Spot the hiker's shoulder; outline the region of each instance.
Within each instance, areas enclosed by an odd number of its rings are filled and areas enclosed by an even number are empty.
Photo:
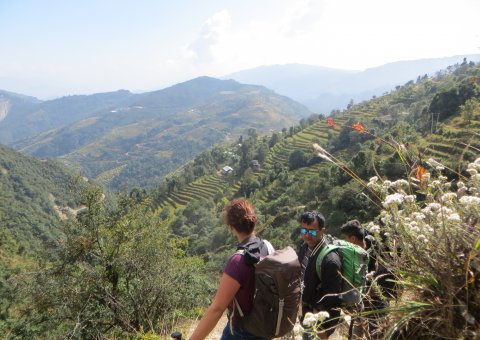
[[[341,258],[339,251],[339,249],[334,249],[330,251],[324,256],[324,257],[322,261],[322,266],[329,267],[341,267],[342,263]]]
[[[252,272],[253,267],[248,265],[244,259],[243,255],[235,253],[230,257],[225,266],[223,272],[236,279],[240,281],[243,276],[248,275]]]
[[[230,256],[227,262],[227,266],[230,265],[243,265],[245,262],[244,257],[241,251],[237,251]]]

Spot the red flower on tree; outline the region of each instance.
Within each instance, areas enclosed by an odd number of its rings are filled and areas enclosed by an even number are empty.
[[[361,123],[358,122],[354,124],[353,123],[352,128],[355,130],[360,133],[364,133],[365,132],[365,128],[364,127]]]
[[[332,126],[330,127],[335,128],[335,124],[333,119],[332,118],[328,118],[326,121],[327,125]]]

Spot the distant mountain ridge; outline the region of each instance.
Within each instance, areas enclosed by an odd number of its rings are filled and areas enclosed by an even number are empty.
[[[432,74],[451,65],[463,62],[463,57],[476,62],[480,61],[480,53],[472,55],[459,55],[451,57],[422,59],[418,60],[394,62],[360,71],[335,69],[317,66],[294,64],[263,66],[234,73],[222,78],[227,79],[234,79],[243,83],[263,85],[291,98],[305,105],[314,112],[328,114],[331,110],[345,108],[351,99],[357,102],[381,95],[385,92],[392,90],[395,86],[402,85],[411,80],[415,80],[419,75]]]
[[[9,143],[17,149],[39,157],[60,157],[65,164],[72,166],[88,177],[95,178],[118,189],[125,184],[146,187],[158,182],[164,175],[192,158],[199,152],[215,144],[231,140],[253,128],[261,132],[280,129],[296,124],[298,120],[311,114],[304,106],[261,86],[241,84],[232,80],[223,80],[207,77],[201,77],[158,91],[139,94],[133,94],[124,90],[96,95],[64,97],[53,101],[42,102],[28,111],[8,114],[5,120],[0,122],[0,142]],[[14,137],[26,135],[27,138],[19,139]]]
[[[78,120],[86,118],[100,111],[124,102],[134,95],[128,91],[120,90],[115,92],[95,94],[91,95],[78,95],[62,97],[57,99],[46,101],[41,101],[35,98],[12,93],[4,91],[0,91],[0,100],[8,110],[4,111],[4,119],[0,121],[0,143],[7,144],[11,144],[13,141],[32,136],[44,131],[72,123]]]

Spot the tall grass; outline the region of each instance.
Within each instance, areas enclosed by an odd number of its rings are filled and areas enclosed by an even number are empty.
[[[405,164],[406,172],[405,178],[394,181],[375,176],[367,182],[357,176],[354,171],[318,145],[313,146],[321,157],[339,167],[362,185],[379,210],[378,219],[367,224],[372,238],[380,247],[376,259],[394,272],[399,293],[397,301],[391,301],[389,306],[378,311],[350,311],[350,316],[363,324],[362,320],[377,312],[384,314],[380,319],[380,331],[375,335],[364,332],[363,338],[406,339],[480,339],[480,158],[469,164],[463,173],[456,173],[433,159],[429,159],[426,167],[418,166],[416,162],[408,162],[405,149],[388,142],[393,147]],[[365,133],[364,127],[357,124],[351,127],[361,133]],[[376,290],[374,281],[369,290]],[[327,122],[331,127],[334,121]],[[446,177],[447,171],[451,178]],[[376,138],[381,142],[385,140]]]

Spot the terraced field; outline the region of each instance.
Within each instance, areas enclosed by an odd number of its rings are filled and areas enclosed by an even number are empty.
[[[284,167],[288,167],[289,155],[296,150],[301,150],[307,153],[312,152],[312,144],[317,143],[325,146],[328,142],[329,135],[334,136],[338,135],[340,131],[340,125],[345,124],[351,116],[345,116],[340,118],[335,119],[336,128],[329,127],[323,120],[318,121],[292,136],[285,139],[275,145],[267,156],[262,168],[254,172],[253,176],[258,180],[267,175],[268,171],[275,168],[274,167],[277,162]],[[310,177],[318,174],[321,168],[325,166],[324,162],[307,167],[301,168],[291,172],[292,176]],[[261,196],[256,197],[258,200],[265,201],[278,197],[280,193],[274,190],[272,191],[262,190]]]
[[[274,146],[268,155],[264,164],[264,168],[268,169],[273,167],[277,162],[285,166],[288,162],[289,155],[295,150],[301,150],[307,152],[312,152],[312,143],[317,143],[321,145],[326,145],[329,137],[329,131],[334,136],[338,135],[340,129],[336,128],[334,129],[326,124],[325,121],[321,120],[314,123],[303,130],[284,140]],[[345,124],[349,117],[336,118],[336,124],[338,125]]]
[[[337,136],[344,125],[351,119],[360,121],[368,130],[370,118],[378,118],[374,108],[368,107],[362,107],[362,112],[351,112],[334,117],[335,129],[330,126],[323,120],[318,121],[292,136],[278,142],[269,152],[260,168],[253,171],[249,176],[261,183],[269,175],[269,171],[275,168],[276,163],[288,169],[289,155],[296,150],[301,150],[307,153],[312,152],[312,144],[317,143],[323,146],[327,145],[329,137]],[[452,159],[452,155],[461,162],[469,160],[478,155],[480,148],[480,137],[477,132],[480,128],[480,121],[471,121],[472,133],[454,124],[445,125],[448,137],[441,135],[433,135],[420,139],[419,149],[425,159],[432,157],[441,162],[445,162]],[[167,207],[172,210],[185,206],[193,199],[203,198],[211,199],[220,194],[226,197],[235,197],[240,195],[239,190],[242,182],[230,183],[220,175],[213,174],[198,179],[180,190],[160,198],[156,208],[160,210]],[[291,171],[291,176],[308,178],[317,175],[325,163],[321,163]],[[255,198],[262,201],[270,200],[279,196],[281,189],[261,190]]]
[[[228,182],[222,177],[216,174],[202,177],[195,181],[189,184],[181,190],[172,193],[161,197],[157,200],[158,202],[154,208],[158,211],[167,207],[171,209],[176,209],[186,205],[193,199],[205,198],[210,199],[221,193],[223,194],[228,187]]]
[[[443,136],[435,135],[431,135],[424,138],[421,143],[426,157],[431,157],[440,162],[444,162],[457,170],[461,170],[462,164],[475,159],[480,154],[480,136],[477,131],[480,129],[480,120],[472,120],[466,129],[459,127],[459,120],[451,122],[445,129],[446,131]]]
[[[181,190],[159,197],[155,206],[156,211],[160,211],[166,208],[174,210],[186,205],[193,199],[201,198],[212,199],[218,194],[222,194],[228,196],[237,196],[241,183],[237,182],[234,184],[229,183],[221,176],[215,174],[203,177],[191,183]],[[326,142],[328,137],[328,126],[323,122],[318,122],[304,130],[276,144],[269,153],[266,160],[260,169],[253,172],[253,176],[257,179],[267,174],[270,169],[273,169],[275,163],[279,163],[283,166],[287,166],[290,153],[297,149],[310,152],[312,143]],[[308,171],[315,172],[315,168]]]

